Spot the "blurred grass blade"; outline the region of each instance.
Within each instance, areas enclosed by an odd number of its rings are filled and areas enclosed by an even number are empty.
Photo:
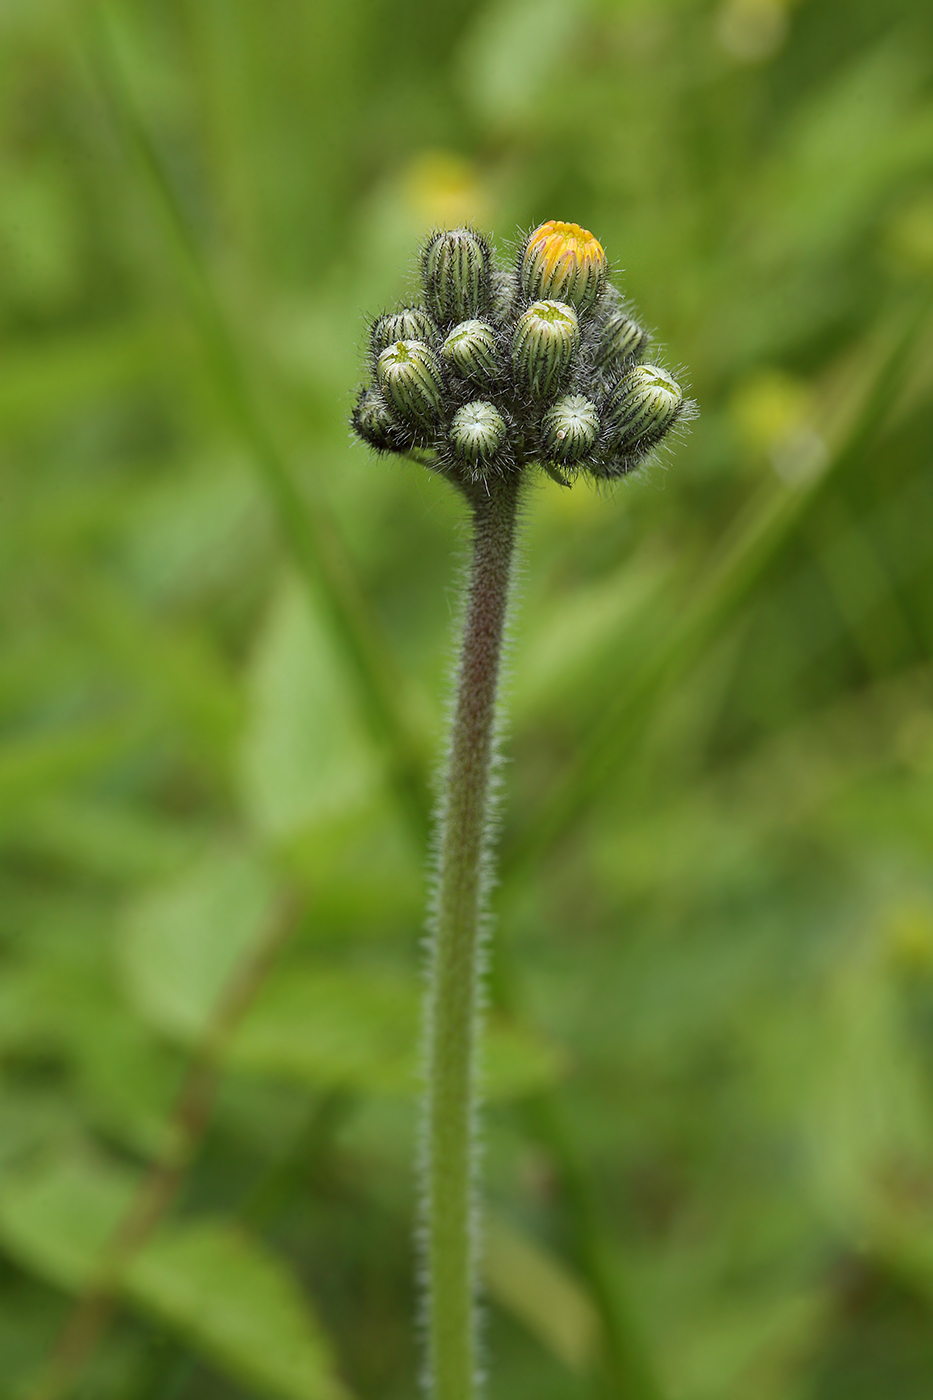
[[[695,590],[693,603],[684,608],[680,623],[673,627],[590,732],[586,747],[538,821],[506,856],[506,871],[515,889],[588,805],[614,782],[620,766],[649,722],[654,705],[678,682],[734,617],[764,579],[810,511],[838,476],[872,445],[897,399],[901,377],[929,313],[933,294],[928,292],[904,319],[879,362],[854,419],[822,471],[796,487],[768,490],[763,500],[755,500],[736,523],[705,583]]]
[[[583,1286],[548,1252],[500,1218],[487,1221],[484,1233],[484,1276],[489,1295],[523,1322],[538,1339],[571,1370],[585,1374],[594,1365],[600,1342],[600,1318]]]
[[[104,10],[90,9],[88,22],[89,44],[94,70],[115,122],[124,135],[148,187],[184,279],[187,295],[229,417],[247,446],[275,510],[283,536],[307,585],[312,589],[355,679],[365,717],[384,752],[392,785],[415,836],[422,845],[429,830],[429,809],[421,755],[398,702],[405,689],[377,636],[333,520],[320,496],[312,502],[297,488],[284,455],[259,406],[241,352],[217,296],[203,258],[154,143],[121,77]]]

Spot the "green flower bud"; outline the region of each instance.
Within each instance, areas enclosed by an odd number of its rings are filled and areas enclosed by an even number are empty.
[[[546,397],[557,387],[570,366],[579,343],[579,326],[576,314],[570,306],[556,301],[545,300],[533,303],[518,320],[512,342],[512,362],[517,382],[537,397]]]
[[[395,419],[383,395],[378,389],[370,387],[361,390],[351,418],[352,427],[359,437],[370,446],[379,451],[403,451],[411,442],[411,431]]]
[[[378,357],[376,368],[378,381],[389,404],[403,419],[421,427],[431,427],[440,421],[443,390],[441,371],[433,352],[422,342],[415,340],[402,340],[386,348]]]
[[[474,468],[488,464],[501,449],[506,439],[506,424],[502,416],[492,403],[484,400],[476,400],[465,405],[456,412],[451,423],[450,440],[456,456]]]
[[[610,393],[604,414],[604,421],[608,430],[610,447],[616,451],[629,451],[647,447],[661,439],[673,424],[683,406],[683,391],[670,374],[656,366],[645,365],[633,368]]]
[[[606,369],[639,360],[647,348],[649,337],[645,330],[618,309],[613,309],[607,317],[600,333],[596,354],[597,363],[602,368]]]
[[[438,329],[430,317],[422,308],[408,307],[394,313],[389,313],[379,317],[373,325],[371,333],[371,347],[375,357],[393,343],[404,340],[416,340],[431,344],[438,339]]]
[[[440,349],[441,360],[463,377],[482,383],[488,383],[496,377],[499,367],[499,360],[496,336],[491,326],[481,320],[468,320],[459,324],[448,334]]]
[[[595,444],[599,431],[599,419],[596,405],[584,395],[572,394],[559,398],[544,415],[541,432],[542,454],[548,460],[566,465],[571,465],[581,460]]]
[[[492,315],[494,322],[500,326],[512,320],[521,297],[521,290],[517,274],[513,271],[493,269],[491,280],[491,293]]]
[[[487,314],[491,304],[491,251],[485,240],[469,228],[435,233],[425,247],[422,259],[422,270],[428,310],[440,324],[449,325]]]
[[[535,229],[529,237],[521,255],[519,270],[522,288],[526,296],[570,302],[582,312],[593,306],[606,284],[607,268],[606,255],[599,241],[587,230],[576,224],[550,220]]]

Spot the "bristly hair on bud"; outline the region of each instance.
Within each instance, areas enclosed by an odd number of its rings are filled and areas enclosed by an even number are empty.
[[[444,327],[489,314],[491,307],[491,250],[486,240],[470,228],[460,228],[455,230],[435,232],[426,244],[422,257],[422,274],[427,307],[434,319]]]
[[[527,239],[519,258],[519,272],[522,288],[527,297],[541,300],[552,299],[571,303],[582,315],[593,307],[604,289],[607,277],[607,258],[601,244],[590,231],[574,223],[550,220],[536,228]]]
[[[619,291],[607,281],[607,257],[597,237],[579,225],[550,219],[532,231],[508,266],[495,267],[487,239],[469,227],[433,232],[421,254],[422,301],[378,316],[370,331],[370,385],[360,396],[350,421],[357,435],[375,450],[412,456],[428,468],[438,469],[472,499],[476,483],[539,468],[566,486],[581,473],[605,481],[635,470],[676,424],[693,417],[694,407],[667,370],[644,362],[650,339]]]

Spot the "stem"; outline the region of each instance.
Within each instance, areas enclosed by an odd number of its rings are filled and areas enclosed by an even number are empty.
[[[428,1067],[426,1149],[426,1255],[428,1298],[429,1392],[433,1400],[472,1400],[476,1392],[476,1325],[475,1302],[478,1245],[475,1228],[476,1156],[474,1145],[477,1112],[476,1055],[482,963],[482,924],[489,879],[489,812],[490,776],[494,760],[496,696],[516,525],[520,475],[514,473],[496,479],[470,495],[473,516],[473,556],[441,821],[438,882],[434,910],[427,999]]]

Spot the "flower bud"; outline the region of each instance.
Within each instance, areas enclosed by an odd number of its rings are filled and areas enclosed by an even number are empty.
[[[648,345],[649,337],[645,330],[618,309],[613,309],[607,317],[601,330],[596,353],[597,362],[600,367],[606,369],[639,360]]]
[[[622,379],[609,396],[604,418],[609,434],[610,446],[615,450],[626,451],[641,447],[645,448],[660,440],[672,425],[683,407],[683,392],[670,374],[655,365],[636,366]]]
[[[449,325],[489,313],[491,297],[491,251],[485,240],[469,228],[434,233],[423,251],[422,271],[428,309],[439,323]]]
[[[371,347],[375,357],[393,343],[403,340],[416,340],[431,344],[435,342],[438,336],[437,327],[427,313],[420,308],[408,307],[394,313],[389,313],[378,318],[371,329]]]
[[[490,325],[480,320],[467,320],[454,327],[443,342],[440,352],[441,360],[463,377],[479,382],[489,382],[496,377],[499,367],[499,360],[495,333]]]
[[[582,312],[593,306],[605,286],[607,273],[606,255],[599,241],[587,230],[576,224],[552,220],[536,228],[529,237],[522,253],[519,268],[522,288],[526,296],[570,302]]]
[[[512,270],[493,269],[491,279],[491,300],[492,316],[495,324],[502,325],[511,321],[521,298],[521,290],[518,275]]]
[[[579,343],[579,326],[576,314],[571,306],[555,301],[536,301],[519,318],[512,341],[512,362],[517,382],[537,397],[544,398],[556,388],[570,366]]]
[[[456,412],[451,423],[450,440],[455,454],[466,463],[475,468],[490,462],[501,449],[506,439],[506,424],[502,416],[492,403],[484,400],[476,400],[465,405]]]
[[[378,357],[376,368],[378,381],[389,404],[403,419],[422,427],[431,427],[440,420],[443,389],[441,373],[433,352],[422,342],[415,340],[402,340],[386,348]]]
[[[361,390],[351,418],[352,427],[359,437],[370,446],[379,451],[402,451],[411,441],[410,429],[396,421],[385,399],[378,389],[370,387]]]
[[[584,395],[572,394],[559,398],[544,415],[541,433],[542,455],[548,460],[566,465],[571,465],[581,460],[595,444],[599,430],[599,420],[596,405]]]

